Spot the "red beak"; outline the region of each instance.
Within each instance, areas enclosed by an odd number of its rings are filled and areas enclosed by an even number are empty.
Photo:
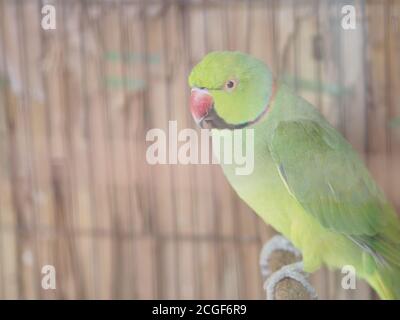
[[[213,106],[213,99],[209,93],[206,89],[192,88],[191,92],[190,103],[190,107],[192,115],[197,124],[199,124],[207,115],[212,108]]]

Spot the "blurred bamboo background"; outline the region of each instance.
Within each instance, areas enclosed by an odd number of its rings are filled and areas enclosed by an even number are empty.
[[[321,1],[273,0],[267,1],[159,0],[83,1],[0,0],[0,298],[91,298],[98,299],[121,298],[265,298],[257,260],[261,247],[274,233],[233,193],[217,165],[148,165],[145,158],[147,130],[156,127],[167,130],[169,120],[178,120],[178,129],[195,127],[188,109],[187,77],[192,67],[206,53],[213,50],[238,50],[250,53],[264,60],[276,74],[322,111],[325,115],[346,137],[363,157],[380,185],[400,212],[400,120],[400,20],[400,1]],[[341,274],[323,269],[310,277],[320,297],[328,299],[368,299],[376,297],[364,282],[358,281],[356,290],[341,290]],[[41,286],[41,267],[48,264],[56,266],[57,290],[44,290]],[[342,5],[355,5],[357,19],[356,30],[345,30],[341,27]],[[41,9],[46,2],[56,7],[56,30],[43,30]]]

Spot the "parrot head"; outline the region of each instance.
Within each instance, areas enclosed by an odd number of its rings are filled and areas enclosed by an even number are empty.
[[[273,85],[272,74],[263,62],[251,56],[238,52],[227,52],[212,52],[206,55],[193,69],[189,77],[189,85],[191,89],[190,106],[192,115],[197,124],[201,127],[207,127],[221,129],[231,129],[242,128],[255,122],[265,113],[271,98],[273,89]]]

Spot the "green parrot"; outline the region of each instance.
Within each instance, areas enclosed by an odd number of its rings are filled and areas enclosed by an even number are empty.
[[[210,52],[194,67],[189,76],[189,85],[192,89],[190,105],[192,115],[199,126],[212,129],[212,136],[239,130],[243,132],[252,129],[254,133],[254,170],[249,175],[236,175],[234,164],[221,164],[226,178],[237,193],[259,216],[287,238],[302,252],[304,272],[312,273],[324,263],[331,268],[341,268],[348,265],[353,266],[358,277],[365,279],[383,299],[400,299],[400,222],[394,209],[385,197],[352,147],[324,118],[314,106],[293,92],[285,84],[274,81],[272,73],[262,61],[242,52]]]

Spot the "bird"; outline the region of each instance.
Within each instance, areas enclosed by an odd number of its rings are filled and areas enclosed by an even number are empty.
[[[254,134],[254,170],[248,175],[236,175],[234,163],[220,163],[224,175],[239,197],[267,223],[288,239],[288,243],[301,251],[302,262],[294,264],[293,268],[311,274],[324,265],[332,269],[340,269],[346,266],[353,266],[358,277],[366,280],[382,299],[400,299],[400,221],[393,206],[387,199],[352,146],[323,116],[312,104],[297,94],[282,81],[276,79],[269,68],[263,61],[248,54],[236,51],[216,51],[206,54],[192,69],[188,78],[190,90],[190,111],[198,127],[210,129],[212,138],[237,132],[244,135],[250,129]]]

